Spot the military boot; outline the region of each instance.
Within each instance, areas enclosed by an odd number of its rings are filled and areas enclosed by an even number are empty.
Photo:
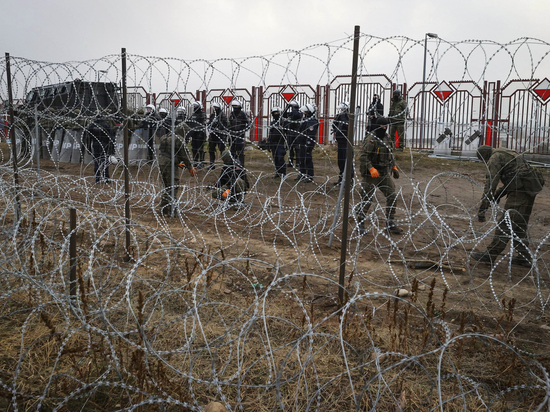
[[[360,236],[361,234],[361,236],[367,233],[367,231],[364,225],[364,222],[362,221],[357,225],[357,229]]]
[[[474,260],[485,263],[491,263],[495,260],[489,253],[485,252],[472,252],[470,257]]]
[[[389,233],[394,234],[402,234],[403,232],[403,230],[398,226],[397,226],[393,220],[388,220],[386,223],[386,229]]]

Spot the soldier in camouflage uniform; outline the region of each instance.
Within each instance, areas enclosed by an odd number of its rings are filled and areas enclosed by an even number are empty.
[[[386,132],[388,120],[382,117],[377,119],[377,127],[372,134],[367,134],[364,140],[360,160],[360,172],[363,179],[361,191],[362,203],[357,209],[356,215],[359,222],[358,229],[360,234],[366,234],[364,222],[377,188],[382,191],[386,199],[386,230],[394,234],[400,234],[404,231],[394,223],[396,195],[395,192],[395,185],[392,178],[399,179],[399,172],[396,166],[391,147],[391,142]]]
[[[191,176],[196,176],[196,170],[193,166],[183,139],[177,133],[174,137],[174,156],[173,160],[171,155],[172,147],[172,133],[167,133],[160,137],[158,162],[163,185],[163,189],[161,195],[160,213],[169,216],[175,215],[176,211],[172,206],[177,195],[179,183],[179,174],[176,166],[188,169]],[[171,190],[171,179],[172,163],[176,168],[176,173],[174,173],[174,199],[172,199]],[[166,118],[165,123],[171,122],[171,119]],[[166,128],[165,130],[170,130]]]
[[[512,258],[512,264],[530,267],[532,261],[528,246],[527,228],[534,203],[537,194],[530,189],[538,183],[541,190],[544,182],[532,182],[534,175],[520,173],[527,169],[532,170],[526,163],[522,156],[513,150],[504,148],[493,148],[487,145],[483,145],[478,148],[477,157],[486,163],[487,167],[486,181],[477,220],[482,222],[486,220],[485,214],[492,200],[498,202],[503,195],[507,197],[503,212],[500,218],[493,238],[490,244],[484,252],[472,252],[471,257],[476,260],[489,263],[495,261],[498,256],[506,247],[510,239],[514,239],[513,246],[518,255]],[[500,180],[504,185],[497,189]]]
[[[245,169],[241,167],[240,162],[233,158],[232,154],[227,149],[222,154],[222,159],[224,164],[219,178],[212,190],[212,197],[221,200],[228,200],[231,204],[244,202],[244,196],[249,187],[249,183],[247,177]]]
[[[390,128],[389,135],[392,143],[392,147],[401,152],[405,146],[405,121],[408,113],[407,104],[399,90],[395,90],[393,93],[393,97],[390,104],[389,114],[388,115],[390,123]]]

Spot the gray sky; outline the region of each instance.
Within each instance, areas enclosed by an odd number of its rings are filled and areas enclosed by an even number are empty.
[[[548,41],[547,19],[550,14],[550,1],[546,0],[418,0],[392,0],[376,1],[354,0],[318,0],[301,2],[293,0],[148,0],[0,0],[3,19],[0,28],[0,37],[4,51],[14,56],[46,61],[58,62],[93,59],[120,52],[124,46],[130,54],[147,55],[185,59],[235,57],[270,54],[285,49],[301,49],[313,44],[335,41],[353,33],[354,26],[359,24],[362,33],[381,37],[400,36],[422,39],[425,32],[434,32],[447,41],[459,41],[468,39],[489,40],[504,43],[520,37],[532,37]]]

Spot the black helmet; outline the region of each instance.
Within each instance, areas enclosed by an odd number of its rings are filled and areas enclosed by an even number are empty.
[[[378,117],[375,124],[383,126],[387,126],[389,123],[388,119],[385,117]]]
[[[402,94],[400,90],[394,90],[393,92],[393,96],[396,97],[400,97]]]

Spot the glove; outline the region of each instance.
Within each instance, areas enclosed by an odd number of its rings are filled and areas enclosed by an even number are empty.
[[[197,173],[197,169],[194,167],[193,167],[189,169],[189,172],[192,177],[196,175]]]
[[[184,163],[180,163],[179,162],[178,167],[182,169],[185,168],[185,164]]]
[[[372,167],[373,168],[369,169],[369,172],[372,178],[378,178],[380,176],[379,173],[376,168]]]
[[[230,189],[226,189],[222,194],[222,196],[225,200],[230,194]]]
[[[395,166],[393,166],[392,171],[392,175],[395,179],[399,179],[400,175],[398,168]]]
[[[478,213],[478,214],[477,218],[479,222],[485,222],[486,220],[486,210],[484,209],[480,209]]]

